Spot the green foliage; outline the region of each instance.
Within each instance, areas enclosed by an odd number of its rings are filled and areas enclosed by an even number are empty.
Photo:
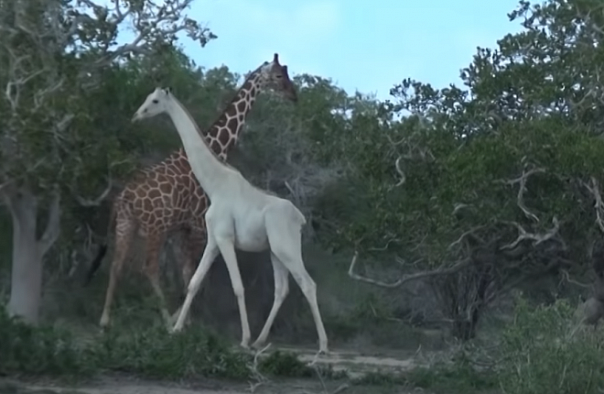
[[[76,346],[71,335],[67,332],[45,326],[33,327],[7,315],[4,306],[0,304],[0,334],[3,339],[0,343],[0,374],[12,374],[16,373],[29,374],[76,375],[87,375],[92,372],[93,368],[92,360]]]
[[[34,327],[7,316],[3,305],[0,311],[0,333],[5,340],[0,342],[0,374],[59,376],[82,378],[105,372],[124,372],[143,377],[163,379],[175,379],[209,377],[241,381],[252,378],[255,371],[275,377],[306,378],[321,373],[323,377],[335,378],[339,376],[328,368],[312,368],[300,361],[294,353],[277,351],[259,358],[254,368],[254,357],[249,353],[240,351],[215,334],[198,328],[176,335],[171,335],[162,326],[147,328],[129,329],[122,327],[116,327],[94,338],[79,341],[72,331],[47,325]]]
[[[249,372],[246,363],[249,362],[249,357],[229,349],[229,345],[213,334],[200,330],[192,330],[183,335],[170,335],[162,326],[144,331],[128,332],[121,328],[118,332],[110,332],[103,336],[96,345],[93,350],[100,366],[104,369],[144,374],[151,377],[168,378],[180,378],[200,376],[224,377],[234,379],[242,379],[247,377]]]
[[[434,391],[438,393],[456,393],[481,392],[498,388],[498,382],[495,375],[489,371],[478,372],[472,365],[466,362],[459,362],[451,366],[440,364],[415,369],[406,375],[407,382],[415,387],[419,387]]]
[[[36,1],[29,2],[25,9],[19,1],[3,1],[3,22],[0,85],[13,87],[0,101],[0,108],[4,114],[2,128],[18,149],[4,148],[0,153],[3,163],[2,180],[18,179],[32,180],[31,187],[35,186],[43,189],[56,182],[64,183],[83,173],[87,175],[100,171],[105,175],[114,165],[128,157],[128,149],[120,145],[117,132],[123,130],[126,136],[132,127],[128,123],[141,81],[150,80],[157,76],[157,66],[173,77],[170,82],[180,82],[185,86],[182,76],[186,73],[173,71],[192,68],[189,60],[172,46],[176,39],[175,32],[184,30],[203,46],[216,36],[181,14],[190,5],[190,1],[171,0],[161,5],[145,2],[119,4],[121,14],[138,9],[133,14],[142,21],[134,24],[141,39],[132,45],[116,46],[116,38],[124,19],[110,16],[114,11],[110,5],[87,4],[83,5],[73,1]],[[135,67],[128,59],[134,54],[149,53],[134,59]]]
[[[81,377],[104,371],[115,371],[128,372],[143,376],[166,379],[197,377],[203,376],[241,380],[249,376],[250,355],[230,349],[229,345],[215,335],[201,330],[193,330],[182,335],[169,335],[164,328],[153,328],[142,331],[130,332],[125,330],[111,331],[94,340],[78,342],[71,332],[48,326],[32,327],[7,316],[2,306],[0,317],[0,334],[7,339],[0,342],[0,372],[6,374],[44,375]]]
[[[509,223],[519,223],[527,232],[543,234],[552,227],[553,218],[557,218],[561,224],[560,234],[578,261],[585,261],[583,254],[594,223],[593,197],[585,186],[592,177],[601,185],[604,153],[604,143],[597,135],[601,132],[602,103],[595,98],[602,87],[594,80],[603,48],[599,19],[591,16],[600,13],[597,2],[551,0],[539,5],[522,1],[510,16],[511,20],[523,20],[525,31],[500,39],[497,49],[478,49],[472,63],[460,73],[465,89],[453,85],[440,90],[419,81],[406,79],[392,89],[393,101],[381,103],[364,96],[344,97],[336,96],[337,90],[326,81],[309,81],[307,89],[315,89],[324,96],[336,97],[337,106],[323,104],[339,122],[330,124],[317,140],[325,141],[325,153],[331,162],[345,162],[346,175],[324,190],[315,207],[315,216],[324,223],[322,241],[336,248],[378,249],[388,244],[387,253],[397,253],[410,260],[423,259],[426,268],[462,258],[469,252],[448,246],[472,230],[487,243],[495,240],[500,246],[518,237],[517,228]],[[529,210],[538,216],[538,221],[527,218],[518,204],[519,183],[509,182],[536,168],[543,170],[528,177],[523,199]],[[396,162],[406,178],[402,185],[395,186],[401,178]],[[345,117],[335,109],[349,111]]]
[[[604,378],[601,373],[604,363],[601,356],[604,343],[604,339],[600,334],[582,333],[570,339],[570,334],[578,322],[573,317],[574,309],[567,301],[561,300],[549,306],[532,307],[523,299],[519,298],[513,322],[505,330],[501,346],[501,358],[498,364],[500,385],[506,393],[515,394],[564,393],[594,393],[604,386]]]
[[[436,364],[429,367],[417,367],[410,371],[399,374],[393,374],[376,372],[368,373],[359,378],[353,379],[354,385],[365,386],[381,386],[391,387],[404,386],[429,390],[429,392],[448,394],[460,394],[492,390],[497,388],[498,382],[495,375],[489,372],[478,372],[470,365],[466,363],[453,364],[455,365]]]
[[[260,372],[274,376],[279,376],[295,378],[306,378],[314,376],[314,370],[301,361],[299,359],[294,353],[288,352],[277,351],[260,360],[258,368]]]

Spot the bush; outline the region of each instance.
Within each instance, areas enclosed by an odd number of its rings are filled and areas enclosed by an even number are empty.
[[[127,372],[157,378],[171,378],[212,377],[242,380],[249,377],[249,370],[248,366],[251,360],[250,355],[230,349],[228,344],[216,335],[197,328],[178,335],[171,335],[162,327],[155,327],[147,330],[126,332],[122,329],[114,329],[104,335],[89,348],[99,368],[105,370]]]
[[[68,376],[81,377],[104,371],[123,371],[156,378],[213,377],[240,380],[246,379],[251,375],[248,366],[252,360],[250,355],[230,349],[228,344],[215,335],[202,330],[196,329],[177,335],[169,335],[164,329],[154,328],[143,330],[132,330],[114,329],[90,341],[77,342],[73,334],[67,330],[45,325],[33,327],[7,315],[4,306],[0,306],[0,374],[14,374]]]
[[[91,340],[78,341],[71,331],[47,325],[33,327],[7,315],[4,306],[0,304],[0,375],[41,375],[77,378],[91,376],[103,372],[124,372],[152,378],[171,379],[209,377],[241,381],[254,378],[258,373],[282,377],[312,377],[315,370],[301,361],[292,353],[276,351],[256,361],[251,354],[238,351],[217,335],[198,328],[171,336],[163,327],[141,328],[130,328],[116,327]],[[328,376],[334,376],[333,371],[325,370]]]
[[[571,333],[578,322],[573,318],[574,308],[566,300],[559,300],[552,305],[533,308],[523,299],[519,298],[513,322],[505,329],[500,348],[499,378],[502,391],[509,394],[596,393],[604,386],[604,376],[601,372],[604,368],[604,358],[602,354],[604,339],[601,335],[589,333],[575,335],[571,338]]]
[[[48,326],[31,327],[17,319],[9,317],[4,306],[0,304],[0,374],[12,374],[16,373],[31,374],[76,375],[87,375],[94,370],[86,352],[82,352],[76,345],[70,333]]]

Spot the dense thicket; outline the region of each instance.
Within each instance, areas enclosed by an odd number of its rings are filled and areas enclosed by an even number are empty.
[[[432,284],[461,337],[472,337],[482,309],[504,292],[528,280],[586,268],[591,244],[604,230],[601,194],[604,143],[601,137],[603,90],[600,82],[604,17],[600,2],[593,0],[550,0],[538,5],[522,1],[509,17],[525,29],[502,38],[495,49],[479,49],[469,65],[461,71],[461,84],[438,89],[422,82],[406,79],[391,89],[391,100],[383,102],[361,94],[351,95],[322,77],[303,74],[295,77],[301,99],[296,107],[269,95],[264,95],[253,110],[234,161],[252,182],[292,200],[303,209],[313,225],[312,239],[334,250],[376,260],[409,270],[399,283],[424,276]],[[7,0],[0,2],[2,17],[0,48],[2,98],[0,102],[3,141],[0,150],[2,190],[13,225],[11,311],[36,321],[40,286],[42,261],[66,262],[82,244],[86,227],[106,228],[98,213],[103,194],[107,203],[114,193],[100,193],[122,187],[137,167],[160,159],[180,144],[168,121],[133,127],[129,120],[134,109],[155,84],[170,85],[205,129],[237,88],[241,77],[224,68],[206,70],[195,65],[179,48],[176,32],[186,32],[202,45],[216,37],[183,15],[190,1],[173,0],[160,7],[144,1],[112,2],[107,6],[88,1],[77,2]],[[121,46],[116,43],[118,27],[133,24],[141,39]]]

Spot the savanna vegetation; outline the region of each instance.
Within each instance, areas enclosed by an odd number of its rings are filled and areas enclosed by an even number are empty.
[[[340,89],[327,76],[293,75],[300,101],[295,105],[267,92],[256,103],[229,161],[256,185],[294,202],[308,218],[303,236],[305,264],[318,285],[319,301],[332,349],[414,360],[406,371],[348,372],[319,363],[310,366],[280,346],[316,348],[316,334],[307,303],[294,285],[268,338],[274,345],[259,356],[238,349],[240,319],[227,271],[219,257],[192,309],[193,323],[180,335],[167,334],[147,280],[139,274],[141,242],[135,244],[127,274],[119,284],[111,328],[101,333],[98,327],[112,252],[88,287],[81,284],[99,245],[114,237],[107,230],[112,199],[142,167],[160,161],[181,144],[168,119],[133,125],[129,119],[156,85],[170,86],[204,130],[210,126],[236,91],[243,78],[226,68],[206,69],[195,64],[182,49],[181,38],[186,35],[201,46],[221,44],[218,36],[186,16],[191,0],[146,1],[0,0],[0,191],[4,205],[0,217],[0,374],[12,377],[64,377],[87,379],[119,373],[148,378],[249,382],[254,392],[282,378],[303,378],[321,382],[321,391],[397,392],[415,387],[441,393],[494,392],[517,394],[564,393],[598,393],[604,388],[603,335],[582,323],[595,323],[603,313],[604,211],[601,186],[604,181],[604,48],[604,3],[594,0],[521,1],[508,17],[524,28],[499,40],[496,48],[480,48],[460,73],[461,83],[441,89],[407,78],[392,87],[389,101]],[[259,332],[273,302],[272,273],[268,254],[240,253],[239,258],[253,337]],[[170,239],[162,254],[162,275],[173,310],[182,302],[182,285],[177,270],[178,246]],[[130,42],[117,41],[118,31],[133,27]]]

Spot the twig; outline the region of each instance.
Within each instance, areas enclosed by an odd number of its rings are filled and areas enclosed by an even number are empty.
[[[271,344],[270,342],[266,346],[255,353],[252,365],[249,367],[250,371],[254,377],[258,381],[254,382],[249,382],[250,386],[250,392],[255,394],[256,389],[267,382],[269,380],[259,372],[258,367],[259,358],[264,352],[270,348]]]

